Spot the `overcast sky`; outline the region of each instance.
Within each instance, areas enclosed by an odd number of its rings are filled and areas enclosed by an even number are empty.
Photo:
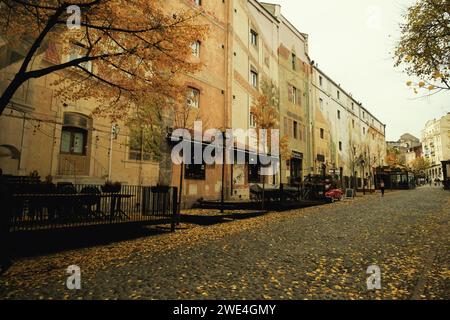
[[[406,85],[409,77],[393,66],[392,52],[399,37],[399,24],[402,20],[402,15],[408,6],[416,1],[413,0],[274,0],[269,2],[281,4],[282,14],[302,32],[309,34],[310,57],[318,63],[320,68],[364,105],[376,117],[387,125],[387,140],[398,140],[400,135],[407,132],[420,138],[420,133],[427,120],[440,117],[450,111],[450,93],[443,93],[430,97],[419,99]]]

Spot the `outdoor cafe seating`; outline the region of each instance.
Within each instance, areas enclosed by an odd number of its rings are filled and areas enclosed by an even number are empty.
[[[134,194],[129,194],[117,192],[102,192],[98,186],[81,186],[81,190],[71,183],[59,183],[57,184],[41,182],[36,180],[24,179],[19,179],[12,177],[9,181],[5,177],[2,182],[8,184],[11,194],[11,211],[12,221],[24,223],[29,225],[39,223],[44,224],[61,223],[97,221],[102,220],[126,220],[130,218],[125,212],[122,207],[122,200],[134,197]]]

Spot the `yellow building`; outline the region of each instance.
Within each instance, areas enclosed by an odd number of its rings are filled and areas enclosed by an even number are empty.
[[[279,102],[279,126],[282,136],[288,136],[291,159],[281,159],[281,171],[266,181],[268,185],[296,184],[312,173],[339,173],[343,181],[355,176],[361,178],[372,169],[368,163],[364,174],[356,159],[369,149],[371,160],[376,156],[379,164],[384,154],[384,125],[312,63],[308,55],[308,35],[299,31],[282,15],[280,6],[251,0],[205,1],[171,0],[165,3],[165,10],[187,8],[202,9],[198,20],[211,28],[206,41],[193,43],[192,59],[203,64],[205,68],[193,75],[181,75],[190,102],[203,124],[203,131],[210,128],[247,130],[256,127],[250,111],[255,98],[261,93],[262,80],[267,80],[278,88]],[[156,185],[159,179],[160,163],[146,146],[139,131],[122,122],[112,123],[110,119],[92,116],[92,112],[96,107],[96,101],[82,101],[70,104],[60,100],[50,85],[57,75],[51,75],[27,82],[21,87],[0,119],[0,166],[5,174],[24,175],[37,171],[42,178],[51,174],[55,181],[71,181],[77,183],[102,183],[108,179],[132,185]],[[226,198],[245,199],[249,197],[249,186],[261,182],[258,165],[185,165],[182,179],[183,203],[190,205],[199,199],[220,199],[223,185]],[[24,55],[20,46],[16,48],[6,43],[0,34],[0,90],[3,90],[17,70]],[[51,45],[33,62],[38,66],[47,66],[71,58],[59,55],[56,47]],[[169,180],[174,187],[180,185],[181,166],[174,165]],[[248,135],[243,142],[247,153],[251,148]],[[222,167],[226,178],[222,182]]]

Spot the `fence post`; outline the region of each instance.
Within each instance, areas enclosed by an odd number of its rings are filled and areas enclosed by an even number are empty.
[[[171,232],[175,232],[175,228],[177,220],[178,212],[178,207],[177,209],[178,203],[178,196],[177,198],[178,192],[178,188],[176,187],[172,187],[172,211],[171,228]]]

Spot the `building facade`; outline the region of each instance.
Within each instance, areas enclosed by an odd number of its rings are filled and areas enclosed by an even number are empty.
[[[363,188],[363,182],[366,188],[375,188],[373,181],[376,168],[384,165],[386,153],[385,132],[385,125],[375,117],[350,94],[315,65],[313,69],[312,83],[313,129],[313,164],[310,171],[315,174],[330,175],[334,176],[341,181],[342,186],[348,187]]]
[[[388,141],[387,144],[388,148],[397,150],[399,153],[399,162],[404,164],[409,168],[415,159],[422,157],[423,154],[422,149],[422,144],[418,138],[408,133],[404,133],[398,141]]]
[[[263,82],[271,83],[275,86],[279,86],[278,71],[278,61],[277,46],[279,41],[278,26],[278,21],[266,8],[257,1],[237,0],[231,2],[233,6],[233,21],[232,34],[233,44],[231,57],[232,63],[232,77],[231,128],[242,132],[236,132],[234,138],[240,148],[250,151],[247,157],[254,157],[251,153],[255,152],[256,146],[251,144],[250,137],[244,133],[251,129],[255,129],[256,123],[251,111],[252,106],[260,93]],[[258,184],[262,181],[258,173],[262,169],[257,165],[252,165],[248,164],[237,164],[229,167],[232,174],[231,187],[231,198],[236,199],[249,199],[249,189],[251,184]],[[266,182],[274,186],[276,182],[271,179]]]
[[[369,187],[373,168],[384,164],[385,148],[385,126],[313,63],[308,54],[308,36],[298,30],[282,15],[281,6],[250,0],[205,1],[171,0],[164,3],[166,10],[189,8],[200,11],[199,21],[211,27],[207,40],[193,44],[192,59],[205,65],[202,70],[192,75],[179,75],[186,88],[186,101],[203,125],[203,130],[214,128],[223,130],[232,128],[244,132],[256,126],[251,108],[265,81],[277,88],[279,99],[278,125],[281,135],[287,137],[291,159],[281,159],[279,172],[265,181],[269,186],[276,187],[280,184],[298,184],[311,174],[334,174],[347,186],[357,177],[360,187],[364,177]],[[121,121],[112,123],[109,119],[92,115],[97,105],[95,101],[80,101],[70,105],[57,97],[51,84],[59,74],[51,75],[30,81],[22,86],[0,118],[0,166],[5,174],[24,175],[37,171],[41,177],[52,176],[55,181],[71,181],[77,183],[103,183],[107,179],[133,185],[157,185],[161,164],[147,148],[141,132]],[[249,186],[261,183],[260,166],[251,164],[249,160],[255,152],[248,136],[240,137],[239,131],[234,138],[246,153],[247,164],[205,165],[174,165],[171,172],[171,185],[182,186],[183,203],[191,204],[200,199],[220,199],[223,189],[226,198],[249,199]],[[5,42],[0,36],[0,91],[4,88],[15,73],[24,54],[21,49]],[[59,55],[56,47],[51,45],[36,59],[35,64],[49,65],[70,59]]]
[[[442,162],[449,161],[450,159],[450,113],[449,113],[441,118],[428,121],[425,125],[425,127],[422,131],[422,141],[424,156],[430,163],[430,168],[427,170],[426,175],[428,179],[433,181],[437,179],[441,181],[445,180],[443,166]]]

